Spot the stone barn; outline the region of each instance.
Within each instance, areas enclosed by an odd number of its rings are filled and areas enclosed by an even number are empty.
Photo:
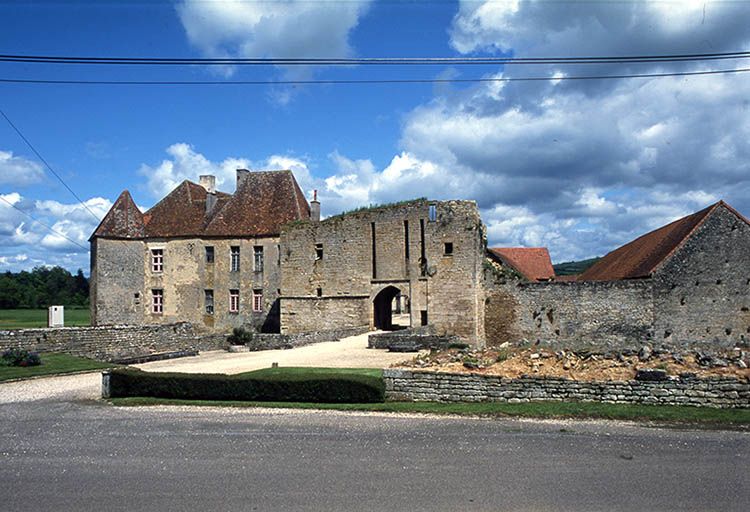
[[[726,346],[747,343],[750,333],[750,228],[748,220],[726,203],[720,202],[646,234],[611,252],[574,280],[539,282],[514,272],[510,265],[496,260],[486,274],[486,336],[489,345],[523,340],[563,345],[621,346],[645,343],[676,345],[695,342]]]

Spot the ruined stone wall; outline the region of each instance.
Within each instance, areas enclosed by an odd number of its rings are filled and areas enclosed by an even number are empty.
[[[115,361],[130,358],[141,357],[159,353],[179,351],[213,350],[221,348],[225,343],[225,337],[207,336],[195,332],[192,325],[185,323],[168,325],[81,327],[8,330],[0,331],[0,351],[12,348],[19,348],[37,352],[61,352],[83,357],[107,361]]]
[[[167,324],[184,321],[209,329],[225,332],[234,327],[246,326],[259,331],[278,331],[278,292],[280,284],[278,237],[238,239],[157,239],[123,242],[101,239],[96,240],[97,251],[92,256],[92,269],[98,269],[94,284],[96,302],[92,302],[92,311],[95,325],[128,324]],[[155,288],[163,291],[163,312],[159,314],[152,313],[152,292]],[[163,249],[163,272],[154,272],[152,268],[151,249]],[[240,246],[240,271],[230,271],[230,250],[232,246]],[[253,290],[263,290],[263,312],[253,312]],[[240,297],[239,312],[230,313],[230,291],[234,289],[239,290]],[[254,266],[254,246],[263,247],[263,267],[261,271]],[[206,310],[205,290],[214,290],[214,314],[208,314]],[[214,247],[214,263],[206,262],[206,246]],[[122,242],[137,247],[131,251],[123,251]]]
[[[683,344],[687,342],[709,342],[718,347],[733,346],[738,343],[746,346],[750,340],[750,226],[724,206],[719,206],[675,254],[654,274],[655,341],[673,344]]]
[[[366,324],[374,326],[373,302],[380,292],[393,286],[409,298],[411,326],[419,326],[424,312],[428,323],[443,333],[455,334],[471,344],[481,343],[483,337],[481,267],[484,251],[483,227],[475,203],[466,201],[432,202],[418,200],[401,204],[367,209],[333,217],[320,222],[298,222],[287,226],[281,236],[282,253],[281,272],[282,305],[281,314],[282,332],[300,332],[306,330],[321,330],[351,324],[351,316],[366,315]],[[344,296],[357,297],[355,314],[341,307],[350,308],[353,303],[335,299]],[[430,204],[435,206],[435,219],[430,219]],[[446,243],[452,244],[452,251],[446,255]],[[422,244],[422,225],[424,230],[424,248]],[[316,300],[305,302],[304,297]]]
[[[505,342],[517,343],[524,340],[533,343],[538,342],[562,348],[577,349],[589,347],[593,349],[619,349],[652,342],[653,313],[652,284],[650,280],[633,281],[536,283],[511,282],[489,288],[486,300],[486,328],[488,345],[496,346]]]
[[[576,401],[633,404],[683,405],[721,408],[750,408],[750,382],[730,377],[720,377],[703,379],[690,378],[661,381],[576,381],[563,378],[538,378],[526,377],[511,379],[493,376],[412,371],[397,369],[384,369],[386,399],[395,400],[461,402],[504,402],[515,403],[535,401]]]
[[[370,326],[370,305],[369,296],[349,297],[343,296],[335,297],[283,297],[281,301],[282,333],[286,334],[325,331],[335,329],[363,327],[368,330]]]

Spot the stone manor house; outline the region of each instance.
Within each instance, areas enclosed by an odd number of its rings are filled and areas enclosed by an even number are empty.
[[[201,176],[199,185],[186,180],[152,208],[142,213],[125,190],[91,236],[91,304],[93,325],[190,322],[197,327],[223,332],[242,325],[260,332],[302,333],[341,329],[393,329],[399,324],[454,336],[477,347],[507,342],[622,343],[703,341],[726,343],[745,342],[750,335],[750,222],[722,201],[647,234],[615,250],[578,277],[556,278],[546,248],[487,248],[485,229],[475,202],[418,200],[357,210],[320,220],[320,205],[315,196],[309,204],[290,171],[252,172],[238,169],[236,192],[230,195],[216,190],[214,176]]]

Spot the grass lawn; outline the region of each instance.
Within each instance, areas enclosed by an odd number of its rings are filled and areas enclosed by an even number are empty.
[[[139,397],[110,399],[111,403],[121,406],[171,405],[217,406],[224,407],[253,407],[363,411],[439,414],[492,417],[574,418],[581,419],[605,419],[651,421],[668,424],[739,426],[745,427],[750,426],[750,409],[717,409],[680,406],[631,405],[573,402],[536,402],[516,404],[500,403],[448,403],[426,402],[394,402],[363,404],[337,404],[270,402],[237,402],[219,401],[173,400]]]
[[[48,313],[46,309],[0,309],[0,329],[14,329],[43,327],[47,327],[47,315]],[[82,309],[77,309],[65,308],[64,314],[65,326],[86,326],[90,325],[90,311],[88,308]]]
[[[64,374],[67,373],[110,368],[117,366],[111,363],[105,363],[71,355],[56,353],[40,353],[42,364],[38,366],[26,367],[16,367],[0,366],[0,382],[11,379],[20,379],[46,375]]]

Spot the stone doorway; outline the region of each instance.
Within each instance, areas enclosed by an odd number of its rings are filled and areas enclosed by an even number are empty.
[[[388,331],[402,329],[409,326],[407,315],[404,311],[404,301],[402,293],[400,289],[394,286],[387,286],[376,295],[373,301],[374,323],[374,328]],[[396,305],[395,300],[401,301]],[[394,311],[398,312],[394,315]]]

